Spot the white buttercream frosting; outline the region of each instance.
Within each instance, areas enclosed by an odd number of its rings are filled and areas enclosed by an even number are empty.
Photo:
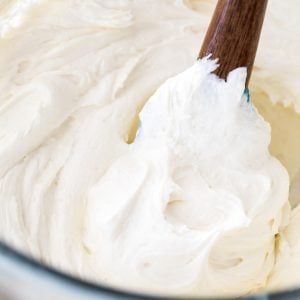
[[[231,73],[226,82],[209,73],[216,68],[214,62],[205,59],[163,84],[149,100],[140,114],[141,126],[136,140],[120,158],[114,162],[102,177],[91,187],[87,199],[84,242],[90,253],[93,265],[98,265],[97,276],[131,288],[168,293],[224,294],[244,293],[264,285],[274,263],[274,237],[282,220],[282,212],[288,197],[288,174],[279,162],[267,152],[270,139],[270,127],[257,113],[255,108],[243,96],[246,71],[240,68]]]
[[[225,82],[212,74],[217,63],[207,58],[195,63],[201,41],[216,1],[198,0],[145,0],[133,1],[87,0],[49,1],[33,0],[29,1],[4,1],[0,6],[0,73],[0,139],[0,234],[8,243],[50,265],[83,278],[127,289],[163,294],[214,295],[246,294],[265,288],[282,288],[300,283],[300,273],[296,267],[300,260],[297,227],[300,222],[299,214],[300,141],[296,138],[300,128],[300,88],[296,79],[300,66],[298,55],[300,30],[294,25],[298,17],[296,13],[299,2],[274,0],[270,3],[251,85],[253,105],[244,95],[245,68],[234,70]],[[290,217],[289,192],[289,178],[291,183],[290,197],[293,210]],[[288,13],[290,24],[283,23]],[[278,47],[286,44],[285,51]]]

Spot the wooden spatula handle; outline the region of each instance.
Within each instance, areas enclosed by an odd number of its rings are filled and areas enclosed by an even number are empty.
[[[225,79],[230,71],[238,67],[247,67],[247,73],[246,88],[248,85],[255,57],[261,31],[268,0],[219,0],[216,7],[202,46],[198,58],[202,58],[212,53],[212,58],[219,58],[220,67],[214,72],[220,77]]]

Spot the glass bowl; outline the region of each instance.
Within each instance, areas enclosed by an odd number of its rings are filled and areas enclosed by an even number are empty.
[[[81,299],[88,300],[98,299],[99,300],[105,300],[120,299],[124,300],[135,299],[171,299],[171,298],[154,295],[145,295],[126,291],[113,288],[98,284],[91,283],[71,276],[47,266],[15,250],[4,243],[0,241],[0,300],[77,300]],[[266,293],[242,297],[242,299],[271,300],[293,300],[300,299],[300,287],[299,289],[289,290],[277,293]],[[210,299],[206,297],[196,299]],[[221,299],[230,299],[228,298],[218,298]]]

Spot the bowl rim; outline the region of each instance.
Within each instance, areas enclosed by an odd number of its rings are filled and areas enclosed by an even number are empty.
[[[64,283],[70,287],[75,287],[87,292],[92,292],[98,294],[98,295],[105,294],[113,299],[119,298],[123,298],[136,300],[140,299],[151,300],[167,300],[172,299],[183,300],[192,299],[190,300],[203,299],[223,299],[238,299],[237,296],[231,298],[225,297],[226,298],[206,297],[205,296],[199,297],[191,297],[187,298],[173,297],[146,294],[124,290],[114,287],[106,286],[103,284],[97,283],[87,280],[83,280],[78,277],[71,275],[40,262],[36,259],[19,251],[0,240],[0,257],[3,257],[18,264],[27,266],[32,270],[38,271],[49,277],[51,277],[60,283]],[[268,299],[290,299],[291,296],[298,296],[300,300],[300,288],[285,290],[277,292],[253,294],[248,296],[238,297],[240,299],[259,299],[263,300]]]

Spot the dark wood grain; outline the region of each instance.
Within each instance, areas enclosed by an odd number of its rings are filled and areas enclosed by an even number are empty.
[[[259,40],[268,0],[219,0],[216,7],[201,49],[198,58],[202,58],[212,53],[212,58],[219,58],[220,67],[214,72],[220,77],[225,79],[230,71],[238,67],[247,67],[247,75],[246,86],[248,86]]]

